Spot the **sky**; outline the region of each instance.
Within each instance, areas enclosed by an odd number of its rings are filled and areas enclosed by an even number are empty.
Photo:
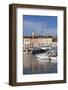
[[[42,16],[28,15],[23,15],[23,31],[24,37],[26,35],[27,36],[31,36],[33,31],[34,32],[37,34],[35,35],[39,35],[48,36],[48,35],[55,36],[57,35],[57,16]]]

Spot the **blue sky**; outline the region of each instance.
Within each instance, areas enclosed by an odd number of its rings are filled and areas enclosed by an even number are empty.
[[[24,15],[23,18],[23,24],[24,22],[23,27],[23,34],[26,35],[31,36],[32,34],[32,32],[34,32],[38,35],[42,35],[47,36],[47,35],[56,36],[57,34],[57,16],[38,16],[28,15]]]

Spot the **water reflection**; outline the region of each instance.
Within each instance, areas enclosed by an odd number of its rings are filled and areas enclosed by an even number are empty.
[[[57,73],[57,63],[56,62],[52,62],[47,60],[42,60],[41,58],[41,61],[38,57],[37,59],[36,56],[31,54],[24,54],[23,63],[23,74],[27,75],[28,74],[38,74],[51,73]]]

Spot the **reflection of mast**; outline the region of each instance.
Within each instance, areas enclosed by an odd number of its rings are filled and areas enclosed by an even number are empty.
[[[42,32],[41,33],[43,37],[45,35],[44,30],[45,29],[47,33],[47,22],[43,22],[42,25]]]

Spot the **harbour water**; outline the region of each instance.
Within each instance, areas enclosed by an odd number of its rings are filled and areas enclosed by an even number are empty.
[[[46,60],[44,59],[43,61],[42,57],[40,61],[40,59],[35,56],[37,55],[33,55],[30,53],[28,54],[24,54],[23,57],[23,73],[24,75],[35,74],[44,74],[53,73],[57,73],[57,62],[51,62],[50,60]],[[56,61],[57,61],[57,60],[56,59]]]

